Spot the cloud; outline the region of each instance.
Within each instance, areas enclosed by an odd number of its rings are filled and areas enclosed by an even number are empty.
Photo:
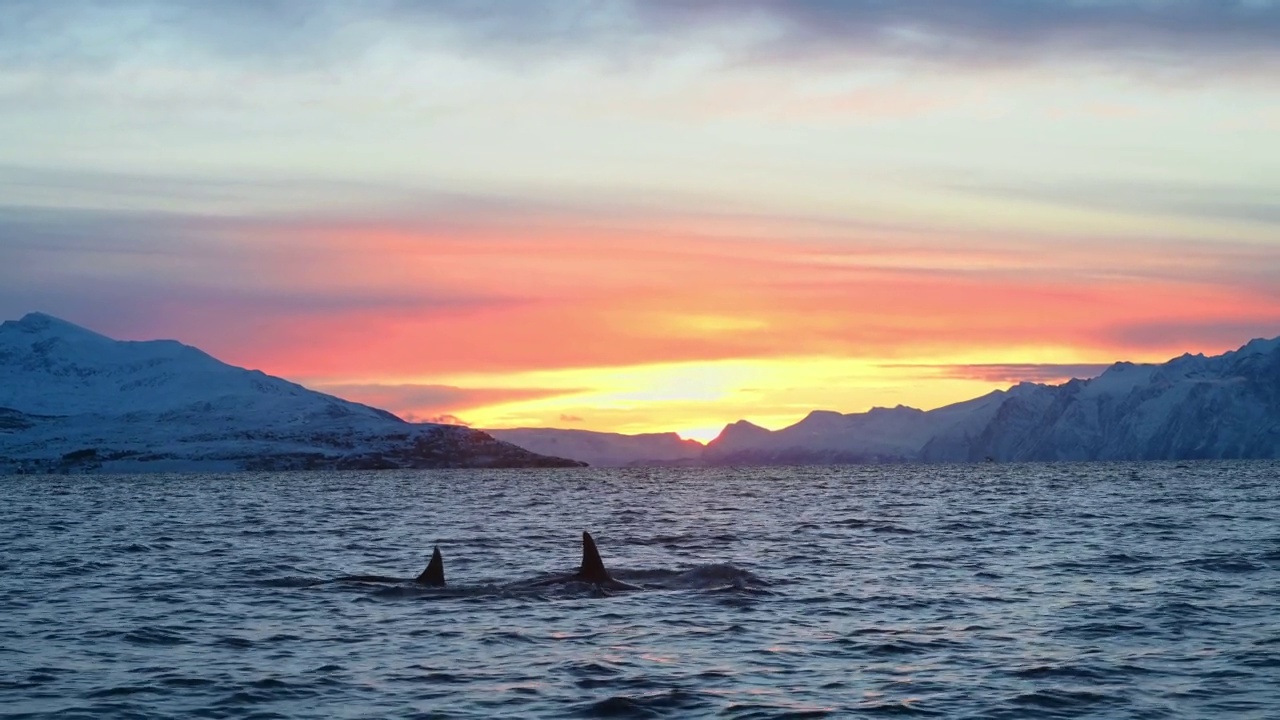
[[[1268,0],[1186,0],[1179,2],[1128,0],[1093,2],[1065,0],[834,0],[709,0],[702,2],[661,0],[636,4],[656,24],[667,27],[730,22],[754,16],[765,17],[774,26],[775,38],[769,43],[779,56],[829,53],[874,54],[924,60],[1006,64],[1053,57],[1069,59],[1079,57],[1140,64],[1157,61],[1226,58],[1242,60],[1261,55],[1273,60],[1280,51],[1280,6]]]
[[[1015,384],[1020,382],[1053,383],[1061,382],[1074,378],[1085,379],[1095,377],[1103,372],[1109,366],[1105,364],[1005,363],[987,364],[933,365],[917,365],[903,364],[887,365],[883,367],[902,368],[915,368],[936,372],[938,376],[954,379],[975,380],[986,382]]]
[[[0,206],[0,311],[16,316],[33,309],[67,317],[119,338],[175,336],[175,328],[201,328],[197,335],[187,339],[214,353],[244,360],[246,356],[230,347],[248,341],[269,352],[272,344],[315,339],[315,320],[413,317],[420,321],[439,316],[519,305],[523,299],[494,284],[491,292],[460,286],[431,285],[428,275],[404,272],[405,258],[423,259],[425,252],[407,248],[381,253],[375,242],[351,243],[349,237],[334,238],[309,230],[314,223],[330,229],[320,217],[303,220],[271,215],[228,217],[205,214]],[[250,341],[246,328],[267,328],[274,330]],[[444,212],[457,223],[472,211]]]
[[[1257,307],[1246,314],[1251,317],[1207,321],[1191,319],[1176,319],[1164,318],[1150,322],[1117,324],[1103,330],[1109,341],[1117,345],[1136,348],[1153,348],[1158,349],[1179,348],[1179,352],[1204,352],[1215,355],[1225,349],[1235,349],[1255,338],[1272,338],[1280,336],[1280,308]]]
[[[358,3],[314,0],[230,1],[213,4],[189,0],[134,0],[109,4],[70,0],[53,4],[35,0],[11,0],[0,5],[0,63],[11,67],[110,66],[131,57],[189,61],[192,56],[261,64],[302,72],[320,63],[333,65],[414,47],[465,47],[469,53],[536,61],[567,55],[598,56],[620,67],[634,67],[681,50],[702,47],[717,51],[725,62],[780,63],[878,58],[953,64],[1016,66],[1035,61],[1098,62],[1155,73],[1198,67],[1274,65],[1280,53],[1280,5],[1269,0],[1107,0],[596,0],[529,0],[497,3],[456,0],[386,0]]]
[[[451,425],[470,427],[471,423],[467,422],[452,414],[446,414],[431,416],[419,416],[413,413],[408,413],[402,418],[410,422],[421,423],[429,423]]]
[[[1273,225],[1280,225],[1280,204],[1273,189],[1264,184],[1187,184],[1118,182],[1093,178],[1086,180],[1065,180],[1023,179],[1014,184],[987,183],[980,181],[954,182],[943,184],[942,188],[963,193],[988,196],[1001,200],[1027,201],[1113,212],[1160,217],[1185,217]]]
[[[560,422],[569,423],[581,423],[585,420],[581,417],[576,415],[564,414],[562,413],[559,417]]]
[[[1271,246],[1213,241],[1150,241],[1026,234],[1010,237],[974,231],[809,223],[803,218],[761,216],[701,216],[622,206],[612,218],[563,210],[510,210],[488,215],[465,203],[432,206],[420,216],[302,218],[270,214],[223,217],[178,213],[0,208],[0,315],[11,318],[39,309],[123,338],[171,337],[194,344],[228,361],[292,378],[444,378],[454,374],[783,356],[929,357],[982,346],[1127,347],[1117,328],[1158,328],[1137,338],[1159,341],[1159,324],[1178,317],[1188,331],[1153,349],[1177,350],[1188,341],[1240,341],[1214,329],[1264,321],[1280,313],[1280,295],[1272,281],[1277,260]],[[371,403],[407,412],[464,414],[466,405],[442,406],[441,397],[409,399],[403,387],[395,398]]]
[[[458,416],[467,410],[476,407],[550,398],[573,394],[578,390],[535,388],[467,388],[444,385],[412,384],[338,384],[310,383],[304,382],[306,386],[347,399],[388,410],[408,421],[469,425]]]

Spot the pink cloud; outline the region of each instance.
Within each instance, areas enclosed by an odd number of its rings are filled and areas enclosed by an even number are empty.
[[[84,308],[115,308],[102,330],[129,337],[176,337],[232,362],[293,378],[428,377],[465,371],[505,372],[737,358],[818,355],[887,359],[1024,345],[1072,346],[1121,359],[1135,354],[1227,349],[1249,338],[1229,339],[1221,328],[1244,328],[1251,334],[1280,334],[1280,297],[1271,281],[1280,261],[1264,247],[1218,243],[1119,241],[1073,237],[1030,237],[832,223],[770,217],[621,214],[613,219],[549,212],[467,216],[445,223],[237,223],[225,245],[206,246],[208,266],[162,271],[146,266],[136,275],[55,284],[65,293],[78,288],[90,293]],[[354,399],[424,417],[464,413],[466,408],[523,396],[475,394],[464,401],[420,400],[421,388],[353,388]]]
[[[467,410],[487,405],[547,398],[567,394],[574,391],[531,388],[465,388],[441,385],[383,384],[339,384],[307,383],[303,382],[319,390],[347,399],[388,410],[408,421],[469,425],[459,417]]]

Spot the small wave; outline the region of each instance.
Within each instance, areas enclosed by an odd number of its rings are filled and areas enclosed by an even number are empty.
[[[1088,691],[1051,688],[1021,694],[1011,699],[1012,703],[1016,705],[1058,710],[1090,707],[1095,705],[1114,702],[1115,698],[1109,695]]]
[[[144,627],[126,633],[121,636],[124,641],[137,645],[152,646],[173,646],[187,644],[192,641],[175,632],[164,628]]]
[[[952,521],[941,525],[936,529],[949,532],[974,530],[978,530],[990,527],[990,523],[977,523],[966,521]]]
[[[284,577],[271,578],[253,581],[254,585],[271,588],[298,588],[324,584],[330,581],[319,578],[300,576],[288,576]]]
[[[1234,661],[1243,666],[1259,668],[1275,668],[1280,667],[1280,653],[1259,651],[1253,651],[1238,654],[1234,656]]]
[[[768,705],[754,703],[736,703],[724,709],[719,716],[724,717],[732,717],[736,720],[804,720],[810,717],[837,717],[842,715],[832,707],[790,707],[783,705]]]
[[[1084,623],[1076,625],[1067,626],[1049,633],[1053,635],[1066,635],[1088,639],[1109,638],[1129,633],[1136,634],[1143,633],[1148,630],[1145,625],[1128,623]]]
[[[213,644],[218,646],[236,649],[246,649],[253,647],[253,642],[247,639],[233,636],[227,636],[216,639]]]
[[[492,645],[531,644],[536,642],[535,638],[521,632],[512,630],[491,633],[480,639],[481,644]]]
[[[1029,679],[1071,679],[1086,680],[1094,682],[1102,682],[1112,677],[1112,673],[1101,670],[1083,666],[1071,665],[1038,665],[1031,667],[1013,670],[1011,674],[1017,677]]]
[[[667,570],[647,570],[641,571],[617,570],[614,574],[618,579],[640,584],[646,588],[659,589],[714,590],[726,588],[758,588],[768,586],[768,582],[751,572],[733,565],[720,563],[704,565],[681,571]]]
[[[925,645],[909,641],[903,640],[876,644],[866,649],[867,654],[876,657],[920,654],[924,652],[928,649]]]
[[[1125,565],[1150,562],[1156,559],[1152,556],[1144,554],[1133,554],[1120,552],[1118,553],[1111,553],[1103,556],[1101,559],[1102,563]]]
[[[872,532],[878,533],[907,535],[916,533],[916,531],[890,522],[886,522],[875,525],[872,529]]]
[[[1264,564],[1251,561],[1248,557],[1241,555],[1216,555],[1184,561],[1178,564],[1186,567],[1213,572],[1224,573],[1247,573],[1267,569]]]
[[[148,685],[133,685],[129,686],[121,686],[88,692],[86,696],[90,698],[104,698],[143,694],[152,694],[165,692],[161,689]]]
[[[923,707],[912,701],[903,700],[899,701],[884,701],[864,703],[856,706],[860,715],[908,716],[939,716],[945,714],[940,711]],[[814,715],[810,717],[825,717],[828,715]]]
[[[571,675],[581,677],[615,677],[623,672],[617,666],[599,661],[588,660],[586,661],[576,661],[565,664],[564,669]]]
[[[202,678],[180,676],[160,678],[159,682],[164,685],[170,687],[187,688],[203,687],[215,684],[213,680]]]
[[[581,717],[602,718],[649,718],[669,716],[673,713],[686,713],[706,709],[712,704],[705,694],[690,692],[680,688],[667,691],[635,695],[619,695],[591,702],[580,708],[576,714]]]

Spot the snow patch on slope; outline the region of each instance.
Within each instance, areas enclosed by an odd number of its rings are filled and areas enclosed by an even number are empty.
[[[34,313],[0,325],[0,471],[29,469],[57,470],[150,467],[273,469],[568,465],[564,460],[542,457],[469,429],[408,423],[385,411],[310,390],[277,377],[228,365],[197,349],[171,340],[120,342],[42,313]]]

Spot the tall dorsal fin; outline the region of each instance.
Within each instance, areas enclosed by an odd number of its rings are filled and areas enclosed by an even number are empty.
[[[433,549],[433,554],[426,568],[415,581],[419,584],[442,587],[446,585],[445,581],[442,556],[437,546]]]
[[[609,581],[612,579],[605,568],[594,541],[589,532],[584,531],[582,540],[583,550],[582,562],[578,574],[578,578],[587,582],[597,583]]]

